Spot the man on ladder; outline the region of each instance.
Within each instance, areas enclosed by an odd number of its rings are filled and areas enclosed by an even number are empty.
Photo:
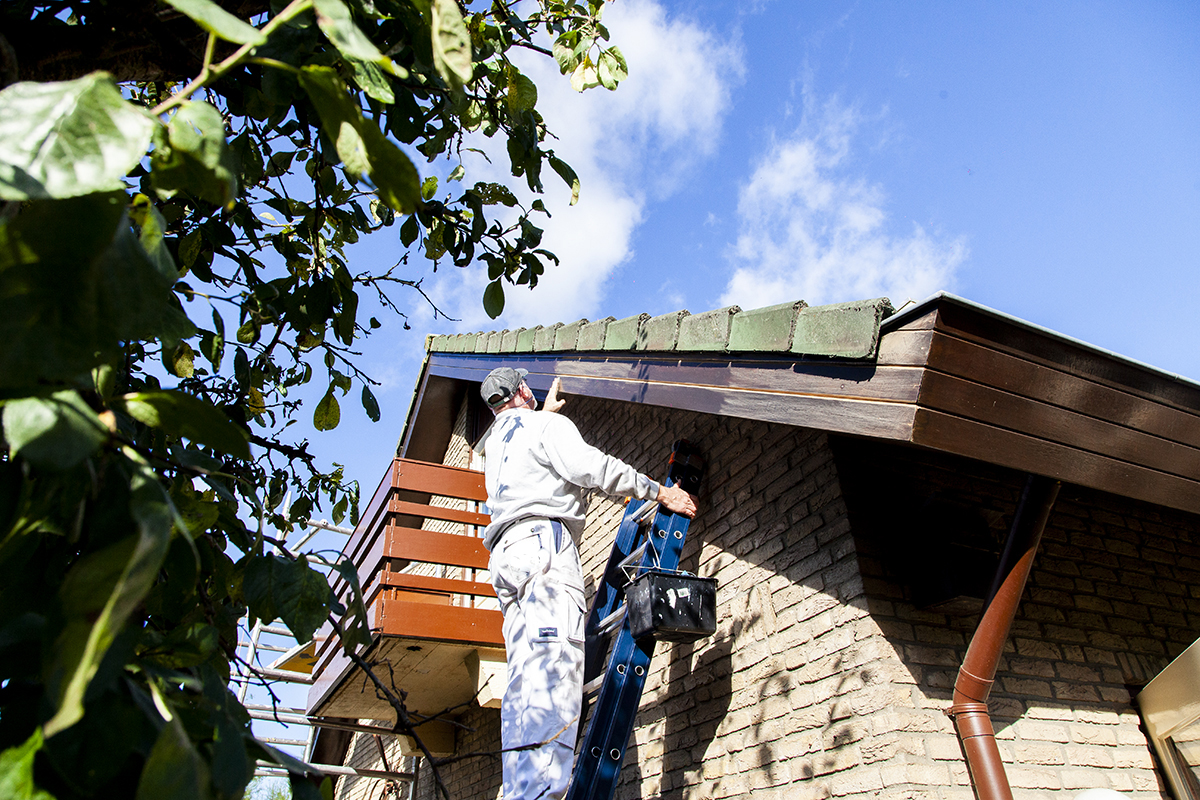
[[[663,486],[616,459],[585,443],[572,421],[555,413],[564,403],[556,397],[561,382],[555,379],[542,413],[524,378],[528,371],[504,367],[493,370],[481,384],[481,396],[497,417],[484,445],[485,477],[491,521],[483,539],[491,554],[489,569],[503,614],[508,680],[502,706],[503,784],[504,800],[561,800],[568,790],[582,699],[585,600],[582,573],[575,540],[583,534],[585,516],[584,489],[596,488],[610,495],[654,499],[673,512],[693,518],[697,500],[681,488]],[[547,744],[522,750],[511,749],[541,743]]]

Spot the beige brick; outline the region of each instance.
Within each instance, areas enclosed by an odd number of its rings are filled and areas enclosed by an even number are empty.
[[[1077,718],[1071,707],[1066,705],[1049,704],[1038,702],[1029,704],[1026,714],[1030,719],[1036,719],[1066,721],[1070,721]]]
[[[1016,724],[1022,740],[1027,741],[1053,742],[1064,743],[1072,741],[1072,735],[1078,726],[1057,724],[1049,722],[1037,722],[1022,720]],[[1080,741],[1078,738],[1073,741]]]
[[[1009,778],[1010,785],[1015,788],[1034,789],[1061,789],[1062,785],[1058,772],[1050,770],[1019,767],[1014,767],[1006,770]]]
[[[1143,769],[1154,769],[1154,762],[1149,749],[1144,747],[1139,748],[1131,747],[1119,747],[1112,751],[1114,766],[1120,769],[1138,768]]]
[[[1078,724],[1070,724],[1070,731],[1071,741],[1079,744],[1116,745],[1116,733],[1112,727],[1103,727]]]
[[[1114,752],[1112,748],[1096,746],[1067,746],[1065,749],[1068,761],[1073,766],[1081,766],[1111,768],[1114,764]]]
[[[924,738],[927,755],[934,760],[955,761],[963,759],[963,752],[958,739],[950,736],[930,736]]]
[[[1066,763],[1062,747],[1046,744],[1038,744],[1022,742],[1015,742],[1011,744],[1012,760],[1020,764],[1034,766],[1045,766],[1062,765]]]

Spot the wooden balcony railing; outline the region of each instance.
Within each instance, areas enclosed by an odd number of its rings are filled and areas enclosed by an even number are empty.
[[[479,580],[476,572],[487,569],[488,555],[480,537],[490,517],[477,509],[487,499],[481,472],[397,458],[390,466],[343,551],[356,565],[374,643],[359,652],[369,662],[381,665],[376,672],[408,693],[408,709],[427,715],[472,699],[488,676],[497,684],[495,664],[503,665],[501,618],[490,583]],[[358,672],[327,625],[318,637],[313,684],[309,694],[308,712],[311,716],[392,719],[393,713]],[[334,583],[334,591],[344,601],[349,588],[341,578]],[[503,688],[495,685],[487,695],[496,697]]]

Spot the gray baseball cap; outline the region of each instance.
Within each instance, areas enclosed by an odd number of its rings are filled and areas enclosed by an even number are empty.
[[[502,405],[515,396],[528,371],[524,369],[517,369],[509,367],[500,367],[491,371],[481,384],[481,396],[490,408],[496,408]]]

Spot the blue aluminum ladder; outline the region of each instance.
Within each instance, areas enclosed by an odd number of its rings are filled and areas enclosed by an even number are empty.
[[[634,724],[655,642],[653,638],[634,639],[625,613],[624,588],[629,582],[627,570],[637,573],[651,569],[677,570],[690,519],[667,511],[652,500],[641,503],[630,501],[620,525],[604,575],[594,597],[585,628],[585,694],[599,683],[599,692],[574,769],[566,800],[612,800],[624,755]],[[665,486],[679,485],[693,495],[698,494],[704,463],[696,449],[682,440],[673,447]],[[611,640],[611,653],[605,670],[604,660]]]

